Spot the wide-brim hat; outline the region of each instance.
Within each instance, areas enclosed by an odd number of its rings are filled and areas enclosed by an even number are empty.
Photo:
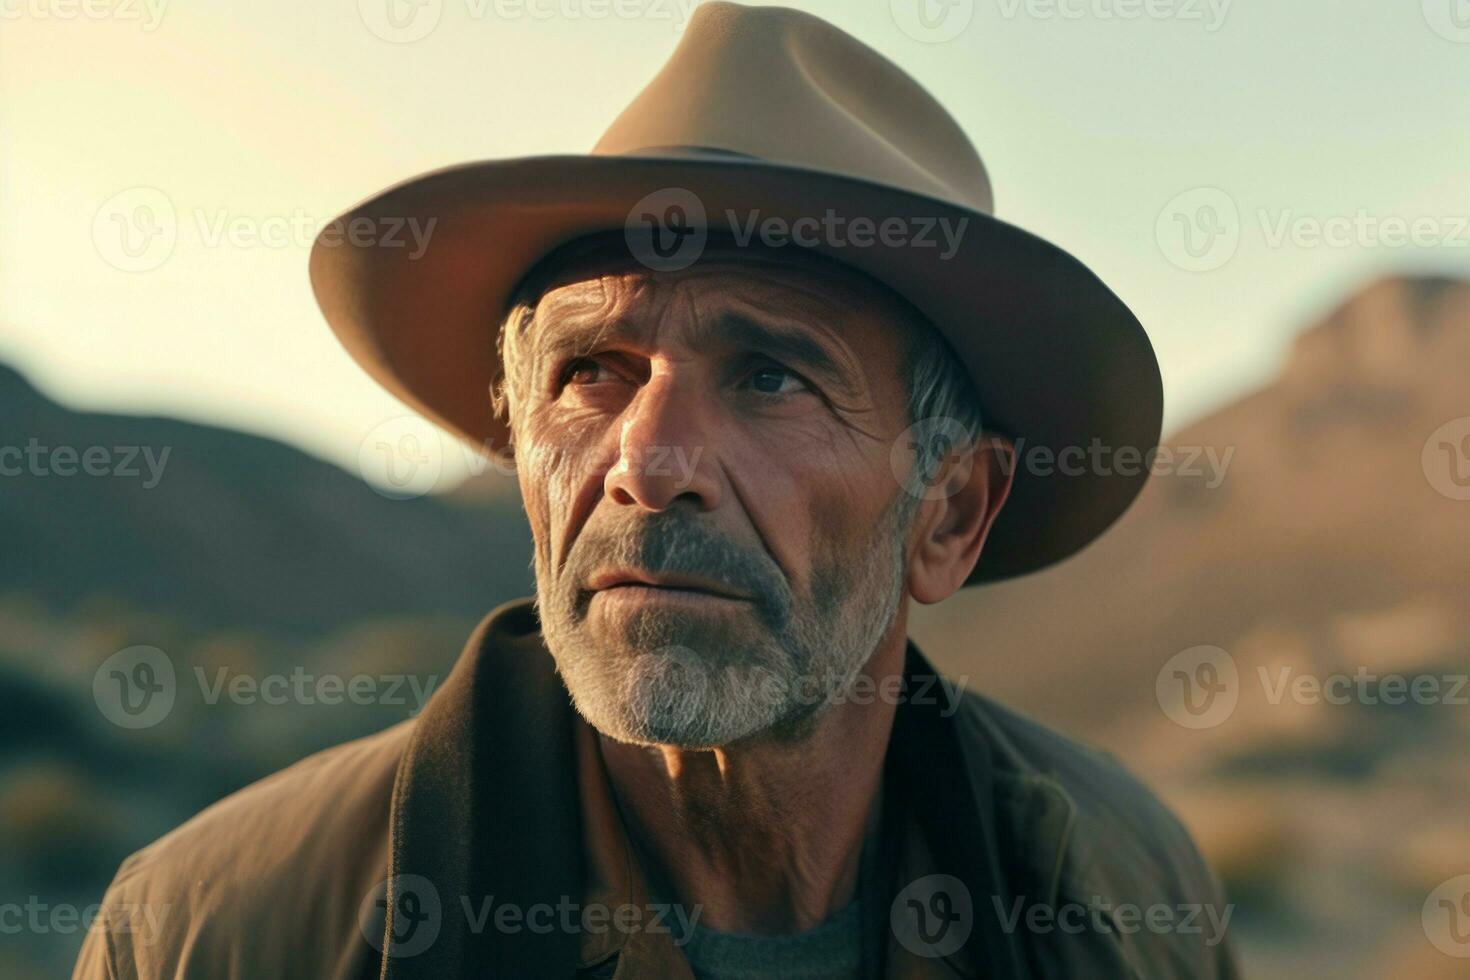
[[[1013,487],[967,585],[1003,579],[1046,567],[1078,551],[1112,524],[1132,502],[1149,474],[1145,455],[1158,441],[1162,416],[1162,384],[1152,346],[1136,317],[1091,271],[1061,248],[993,217],[990,182],[977,153],[954,119],[911,77],[873,50],[817,17],[791,9],[710,2],[697,7],[668,62],[608,129],[589,155],[538,156],[468,163],[413,177],[362,202],[322,229],[310,254],[310,275],[317,301],[340,341],[367,372],[413,408],[489,454],[504,449],[510,435],[493,410],[489,388],[497,374],[496,331],[520,279],[548,252],[585,235],[625,228],[629,246],[654,268],[687,266],[704,230],[788,232],[800,246],[841,261],[893,289],[934,324],[972,377],[986,428],[1006,434],[1021,448]]]

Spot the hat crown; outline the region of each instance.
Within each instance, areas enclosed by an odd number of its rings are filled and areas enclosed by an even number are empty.
[[[979,155],[951,115],[914,79],[870,47],[815,16],[789,8],[745,6],[720,0],[697,7],[668,62],[614,121],[592,150],[593,155],[666,155],[674,147],[733,152],[776,163],[848,175],[959,203],[985,213],[993,213],[992,187]]]

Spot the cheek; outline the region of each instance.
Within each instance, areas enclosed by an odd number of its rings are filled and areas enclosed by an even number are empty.
[[[799,451],[780,452],[767,442],[744,441],[738,453],[725,455],[725,463],[757,528],[782,565],[805,589],[816,571],[836,566],[850,570],[854,562],[866,560],[875,544],[878,525],[897,485],[885,457],[880,460],[840,437],[835,439],[829,438],[803,445]]]
[[[605,453],[599,454],[596,433],[585,427],[580,430],[536,425],[531,419],[518,438],[517,471],[528,518],[543,556],[560,545],[562,536],[574,516],[573,511],[577,501],[585,497],[589,481],[601,484],[605,468],[598,465]]]

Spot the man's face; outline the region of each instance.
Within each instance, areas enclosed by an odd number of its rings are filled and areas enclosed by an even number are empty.
[[[906,533],[918,501],[902,489],[891,468],[890,449],[907,424],[901,321],[889,298],[853,273],[710,257],[676,274],[620,266],[600,274],[563,276],[546,292],[510,363],[521,393],[512,403],[520,484],[534,535],[538,604],[543,634],[578,708],[593,726],[616,740],[697,748],[725,745],[752,736],[797,737],[822,706],[856,675],[894,621],[906,580]]]

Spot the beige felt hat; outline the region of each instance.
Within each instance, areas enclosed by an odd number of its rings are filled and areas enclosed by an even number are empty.
[[[505,446],[508,433],[493,413],[488,389],[496,370],[494,330],[517,282],[547,252],[582,235],[624,228],[631,248],[653,266],[686,264],[702,229],[727,230],[725,222],[806,231],[800,243],[864,272],[898,292],[935,324],[972,375],[986,425],[1020,442],[1021,456],[1012,493],[967,584],[1004,579],[1047,566],[1083,548],[1126,510],[1147,477],[1147,465],[1111,465],[1119,450],[1144,454],[1157,444],[1162,416],[1161,380],[1152,347],[1136,317],[1090,270],[1058,247],[993,217],[990,179],[970,142],[952,117],[916,81],[872,49],[817,17],[793,9],[710,2],[697,7],[668,62],[608,128],[589,155],[538,156],[468,163],[422,174],[361,202],[321,232],[310,255],[311,284],[327,320],[349,352],[370,374],[408,404],[488,453]],[[421,249],[399,232],[405,225],[431,231]],[[952,244],[940,232],[964,229]]]

